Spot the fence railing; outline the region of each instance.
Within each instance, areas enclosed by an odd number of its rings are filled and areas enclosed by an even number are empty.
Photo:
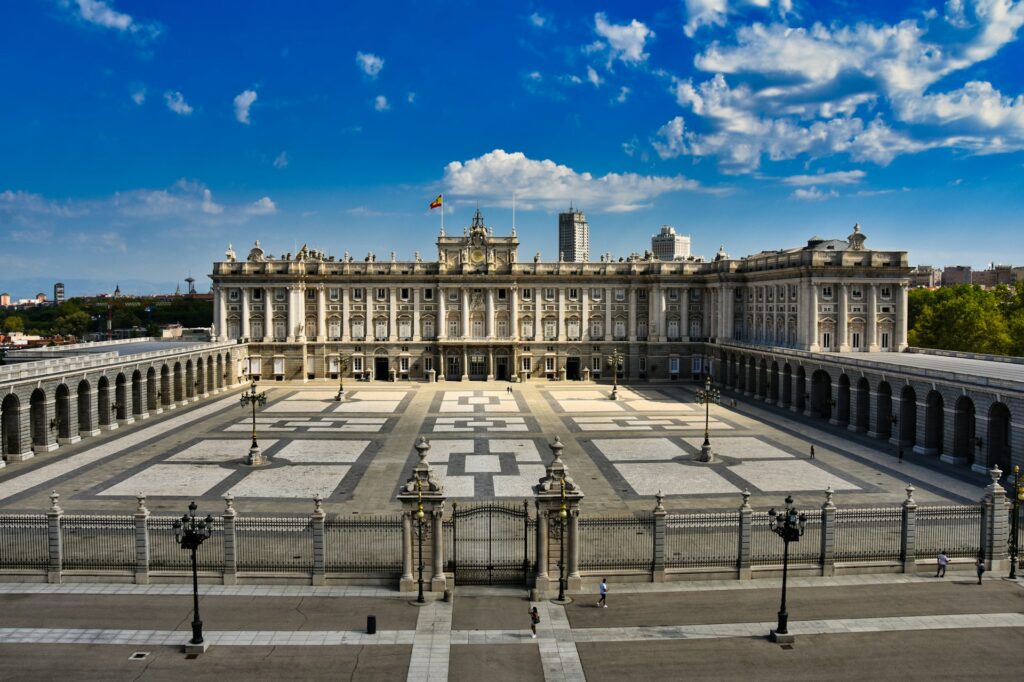
[[[755,566],[779,565],[783,563],[785,544],[778,535],[773,532],[767,512],[753,512],[751,524],[751,564]],[[810,510],[806,512],[805,532],[798,542],[791,542],[789,549],[789,561],[791,565],[823,563],[821,548],[822,515],[820,510]]]
[[[181,571],[191,570],[190,553],[183,551],[174,538],[173,524],[179,517],[149,517],[148,525],[149,568],[153,570]],[[197,568],[201,571],[220,571],[224,566],[224,558],[223,525],[221,519],[214,519],[212,535],[197,550]]]
[[[740,530],[740,514],[735,511],[725,512],[667,515],[665,522],[665,568],[719,568],[736,567],[738,559],[738,542]]]
[[[654,521],[652,517],[623,516],[623,517],[589,518],[581,518],[579,522],[579,537],[580,553],[579,566],[581,570],[624,569],[635,569],[652,570],[654,559]]]
[[[981,552],[982,542],[982,507],[978,505],[949,505],[945,506],[921,507],[917,511],[916,550],[917,554],[934,555],[943,550],[950,558],[961,557],[976,557]]]
[[[235,524],[237,542],[236,548],[237,571],[289,571],[303,573],[311,573],[313,569],[313,544],[312,521],[307,517],[282,517],[276,518],[254,517],[238,518]]]
[[[0,514],[0,565],[5,568],[16,569],[44,569],[48,566],[50,559],[47,532],[47,517],[43,515],[28,515]]]
[[[902,533],[903,513],[900,507],[890,508],[858,509],[838,509],[835,515],[835,550],[834,557],[837,562],[859,561],[899,561],[902,557]]]
[[[324,529],[326,571],[348,572],[383,573],[393,577],[401,576],[402,567],[402,521],[400,516],[372,517],[350,518],[326,521]]]
[[[63,567],[70,570],[81,569],[128,569],[136,566],[135,528],[133,516],[103,516],[65,515],[61,522],[61,541],[63,549]]]

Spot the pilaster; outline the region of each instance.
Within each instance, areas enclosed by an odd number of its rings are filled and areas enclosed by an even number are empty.
[[[739,526],[737,556],[738,579],[747,580],[752,578],[752,547],[751,543],[752,531],[752,509],[748,502],[751,494],[747,489],[741,493],[742,501],[739,510]]]
[[[826,499],[821,508],[821,548],[820,555],[822,576],[834,576],[835,567],[834,550],[835,544],[836,510],[833,500],[834,491],[830,485],[825,490]]]
[[[903,566],[903,573],[915,574],[916,570],[916,518],[917,504],[913,497],[915,489],[913,485],[907,484],[906,489],[906,499],[903,503],[902,508],[901,539],[901,558]]]
[[[148,524],[150,513],[145,505],[146,496],[140,492],[137,496],[137,508],[134,514],[135,538],[135,584],[149,584],[150,559]]]
[[[432,592],[444,592],[448,586],[444,568],[443,515],[446,496],[442,480],[435,477],[427,458],[431,446],[426,438],[421,437],[414,446],[420,459],[412,470],[412,475],[402,487],[397,496],[403,511],[403,574],[399,586],[400,591],[406,592],[418,590],[419,566],[423,566],[424,587]],[[420,524],[429,525],[429,543],[430,557],[419,556],[413,557],[414,544],[418,552],[423,543],[416,533],[422,532]]]

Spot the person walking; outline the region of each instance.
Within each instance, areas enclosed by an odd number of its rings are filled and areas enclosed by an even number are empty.
[[[945,577],[946,568],[949,562],[949,559],[944,550],[940,550],[940,552],[937,557],[937,572],[935,577]]]
[[[538,610],[536,606],[533,606],[529,611],[530,618],[531,622],[531,630],[532,634],[531,637],[535,639],[537,636],[536,628],[538,623],[540,622],[540,618]]]
[[[599,600],[596,606],[607,608],[606,597],[608,589],[606,578],[603,578],[601,583],[599,587]]]
[[[976,571],[978,579],[978,585],[982,585],[982,578],[986,569],[984,559],[980,554],[976,561]]]
[[[813,445],[811,445],[810,448],[810,459],[815,459],[815,449]]]

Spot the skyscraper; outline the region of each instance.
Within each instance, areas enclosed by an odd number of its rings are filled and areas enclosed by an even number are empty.
[[[53,299],[55,304],[59,305],[65,301],[65,288],[63,282],[58,282],[54,284],[54,292]]]
[[[568,262],[589,262],[589,226],[582,211],[574,210],[570,207],[570,211],[559,214],[559,237],[558,241],[559,259]]]
[[[690,255],[690,237],[676,234],[674,228],[666,225],[661,227],[660,234],[652,236],[651,242],[653,255],[659,260],[667,261],[687,259]]]

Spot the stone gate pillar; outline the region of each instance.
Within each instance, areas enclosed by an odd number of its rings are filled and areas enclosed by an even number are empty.
[[[988,571],[1002,571],[1007,570],[1009,566],[1007,546],[1009,535],[1009,506],[1005,490],[999,482],[1002,473],[998,466],[993,466],[989,473],[992,482],[985,488],[985,495],[982,501],[983,507],[982,541],[981,550]]]
[[[397,497],[402,506],[403,514],[403,573],[399,587],[400,591],[418,591],[419,565],[423,564],[424,589],[433,592],[444,592],[448,587],[444,567],[443,517],[445,498],[443,482],[435,476],[427,460],[427,454],[430,448],[429,440],[421,436],[414,446],[420,459],[413,469],[412,475],[403,486]],[[422,530],[423,536],[421,545],[419,535]]]
[[[560,557],[564,556],[565,562],[564,570],[567,591],[580,590],[582,581],[579,571],[579,524],[580,502],[584,496],[579,487],[568,474],[568,469],[561,457],[564,446],[556,435],[555,441],[549,445],[554,459],[546,468],[546,474],[534,487],[535,501],[538,517],[537,528],[537,566],[536,589],[540,597],[558,593],[559,569]],[[565,546],[562,555],[562,542]]]

